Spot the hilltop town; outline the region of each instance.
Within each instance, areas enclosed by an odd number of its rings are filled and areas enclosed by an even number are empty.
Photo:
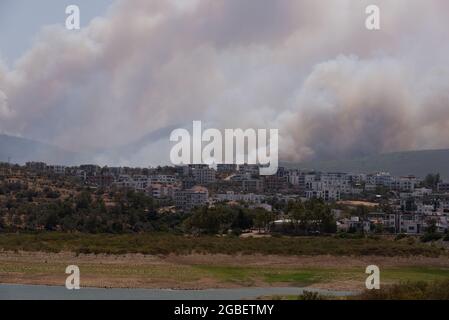
[[[164,231],[217,234],[233,233],[238,235],[255,234],[317,235],[334,233],[363,234],[400,234],[419,235],[425,240],[447,239],[449,207],[449,183],[441,181],[438,174],[430,174],[425,177],[406,176],[396,177],[385,172],[369,173],[344,173],[318,172],[307,170],[279,168],[276,175],[261,176],[257,165],[238,165],[223,164],[213,168],[206,165],[149,168],[103,167],[95,165],[81,165],[74,168],[37,162],[29,162],[24,166],[2,163],[0,167],[0,230],[13,231],[34,231],[38,230],[59,231],[106,232],[119,233],[128,232]]]

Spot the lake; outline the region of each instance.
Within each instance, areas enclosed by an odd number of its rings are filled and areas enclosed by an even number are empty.
[[[193,290],[148,289],[125,289],[115,288],[111,289],[101,288],[82,288],[79,290],[71,291],[61,286],[23,285],[0,284],[0,300],[231,300],[254,299],[261,296],[282,295],[299,295],[305,290],[319,293],[324,295],[337,296],[345,296],[354,294],[354,292],[336,291],[330,291],[318,289],[287,287],[247,288],[217,289]]]

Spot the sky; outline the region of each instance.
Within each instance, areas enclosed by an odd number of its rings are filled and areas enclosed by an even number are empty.
[[[443,148],[449,148],[449,3],[444,0],[326,0],[115,0],[75,1],[43,0],[38,1],[0,0],[0,133],[35,139],[73,151],[94,153],[99,164],[143,165],[163,162],[168,159],[170,146],[168,142],[170,128],[181,126],[189,128],[194,120],[200,120],[209,128],[279,128],[281,159],[295,161],[360,156],[392,151]],[[66,4],[80,5],[82,26],[79,32],[64,29]],[[371,31],[365,28],[365,8],[372,3],[381,8],[381,30]],[[108,153],[103,150],[130,145],[137,146],[130,154]]]
[[[81,22],[81,26],[87,26],[92,19],[100,15],[104,15],[108,7],[112,4],[113,0],[80,0],[76,1],[70,0],[41,0],[37,1],[25,0],[0,0],[0,37],[1,41],[0,54],[4,60],[12,63],[31,47],[34,39],[42,27],[48,25],[64,25],[66,17],[65,9],[68,5],[77,4],[83,11]]]

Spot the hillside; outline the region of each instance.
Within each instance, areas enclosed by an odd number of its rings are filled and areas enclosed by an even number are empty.
[[[23,164],[28,161],[43,161],[52,164],[72,164],[76,162],[77,156],[75,153],[69,152],[54,146],[24,138],[10,136],[1,134],[0,137],[0,162],[5,162],[9,161],[13,163]]]
[[[293,163],[283,163],[287,167],[295,167],[319,170],[322,171],[336,171],[360,173],[366,173],[380,171],[387,171],[394,175],[404,175],[413,174],[417,176],[422,177],[429,173],[440,173],[444,179],[449,179],[449,150],[426,150],[422,151],[411,151],[382,154],[367,157],[338,160],[305,162],[297,164]]]
[[[443,178],[449,180],[449,149],[443,150],[431,150],[398,152],[375,155],[368,157],[335,160],[302,162],[304,163],[280,162],[283,166],[318,170],[321,171],[337,171],[359,173],[367,173],[381,171],[387,171],[394,175],[404,175],[413,174],[417,176],[422,177],[429,173],[440,173]],[[9,160],[13,163],[17,163],[22,164],[28,161],[43,161],[51,164],[78,165],[82,163],[92,162],[93,155],[80,154],[64,150],[54,146],[28,139],[0,134],[0,162],[6,162]],[[134,145],[131,145],[121,148],[106,150],[99,152],[106,158],[116,158],[123,155],[135,154],[141,146],[139,142]],[[151,141],[155,139],[154,135],[146,138]]]

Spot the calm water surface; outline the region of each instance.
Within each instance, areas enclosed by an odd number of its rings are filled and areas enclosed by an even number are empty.
[[[28,285],[20,285],[0,284],[0,300],[96,300],[231,300],[254,299],[261,296],[280,295],[300,295],[304,290],[309,291],[317,292],[321,294],[335,296],[345,296],[353,294],[353,292],[337,291],[331,291],[316,289],[286,287],[280,288],[276,287],[258,288],[215,289],[197,290],[180,290],[158,289],[115,289],[93,288],[81,288],[80,290],[70,291],[64,287],[52,286]]]

